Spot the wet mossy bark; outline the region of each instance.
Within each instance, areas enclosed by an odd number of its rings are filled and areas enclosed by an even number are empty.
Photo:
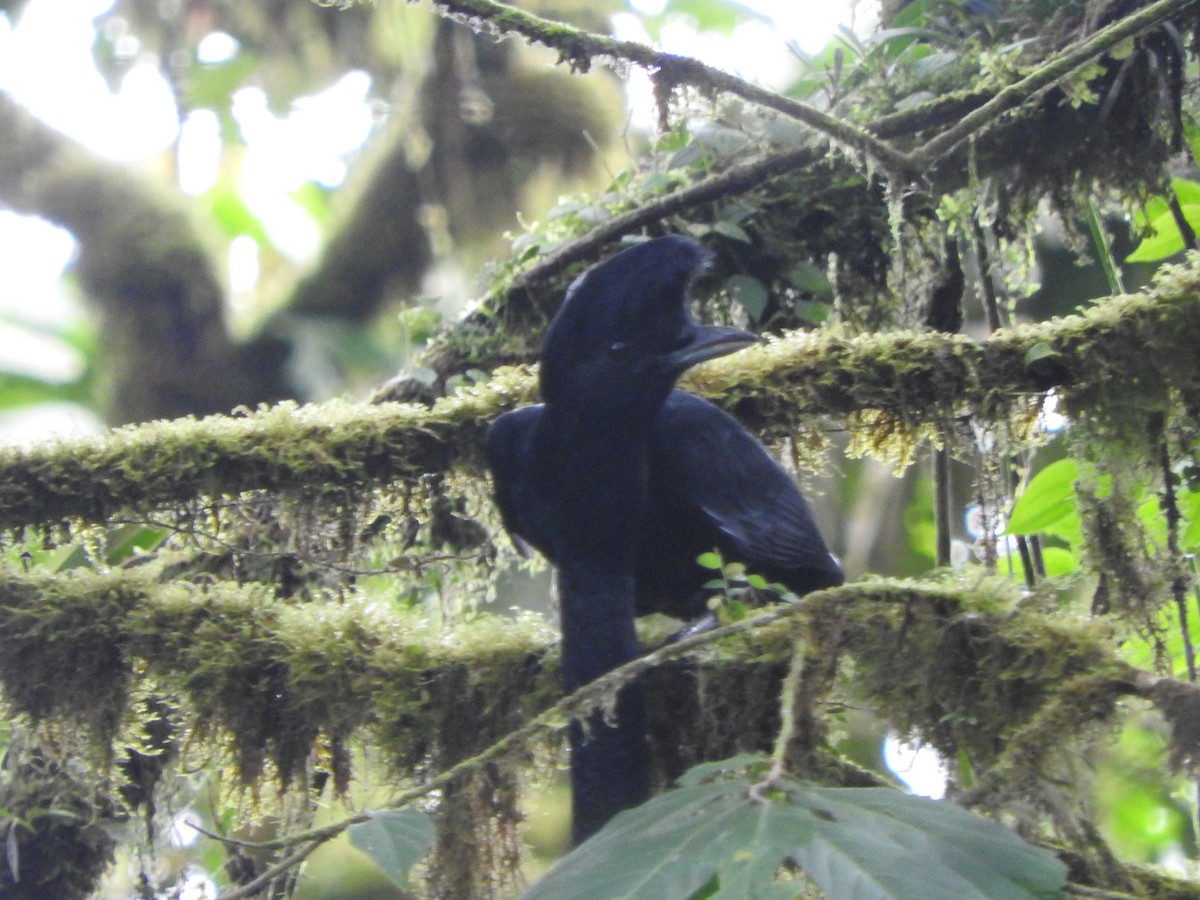
[[[1029,429],[1045,391],[1056,388],[1068,411],[1143,433],[1147,414],[1167,412],[1177,397],[1193,407],[1200,405],[1200,350],[1192,336],[1200,332],[1200,264],[1192,257],[1187,264],[1166,269],[1147,292],[1111,298],[1078,315],[1000,330],[981,343],[957,334],[893,332],[855,337],[799,333],[709,364],[685,378],[686,388],[716,399],[756,430],[777,437],[803,435],[815,416],[843,417],[862,434],[864,450],[902,457],[932,433],[928,428],[970,414],[991,425],[1010,421]],[[428,408],[401,404],[357,405],[339,402],[303,407],[285,404],[241,416],[147,424],[99,439],[0,452],[0,528],[16,528],[75,521],[96,522],[130,510],[189,500],[216,491],[229,496],[247,490],[341,492],[460,467],[479,472],[482,434],[493,416],[535,398],[533,378],[521,369],[505,369],[486,384],[471,387]]]

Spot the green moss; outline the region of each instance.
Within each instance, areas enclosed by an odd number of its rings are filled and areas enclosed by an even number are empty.
[[[1113,298],[1077,316],[1000,331],[980,345],[963,336],[904,332],[846,338],[830,332],[790,335],[759,348],[714,361],[689,374],[685,384],[703,395],[717,397],[753,428],[769,429],[777,436],[803,433],[814,415],[860,418],[863,451],[906,459],[931,425],[953,421],[968,411],[991,423],[1029,423],[1030,402],[1054,386],[1068,411],[1106,428],[1108,434],[1142,435],[1149,412],[1168,412],[1175,396],[1193,404],[1200,395],[1200,361],[1193,335],[1200,332],[1200,272],[1194,262],[1170,269],[1145,293]],[[460,464],[478,470],[483,430],[495,414],[531,399],[535,388],[527,372],[504,368],[489,384],[470,387],[428,408],[395,404],[364,406],[337,401],[307,408],[285,403],[242,416],[175,420],[119,430],[103,439],[0,452],[0,527],[18,527],[76,519],[99,522],[119,511],[188,502],[211,490],[228,496],[252,489],[341,497],[369,485],[446,471]]]
[[[6,574],[0,582],[6,601],[0,611],[0,676],[7,701],[34,718],[65,719],[85,724],[99,742],[111,741],[124,716],[133,679],[180,697],[196,735],[230,746],[239,776],[248,784],[263,778],[267,762],[283,786],[300,773],[319,738],[340,747],[361,729],[373,730],[398,770],[411,771],[428,750],[430,734],[467,734],[480,750],[490,735],[514,720],[509,716],[492,725],[497,708],[508,703],[516,716],[547,702],[556,689],[537,661],[550,635],[534,620],[481,616],[456,628],[436,631],[416,615],[398,615],[360,598],[291,605],[260,585],[159,583],[141,572],[96,573],[82,569],[63,577]],[[350,772],[334,771],[336,782],[344,784]],[[450,699],[474,700],[464,709]]]
[[[854,660],[853,693],[885,713],[902,733],[918,735],[951,759],[969,759],[976,771],[987,771],[999,758],[1027,760],[1024,779],[1041,777],[1037,764],[1060,751],[1064,742],[1110,716],[1128,678],[1128,668],[1111,652],[1108,626],[1056,612],[1048,614],[1025,601],[1009,581],[971,577],[972,583],[951,584],[940,588],[912,584],[910,594],[903,583],[865,584],[852,607],[835,595],[814,602],[811,617],[839,635],[843,651]],[[1088,691],[1095,692],[1093,703],[1076,702]]]

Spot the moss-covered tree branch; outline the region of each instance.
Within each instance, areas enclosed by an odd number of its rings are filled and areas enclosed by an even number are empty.
[[[882,413],[889,429],[911,429],[974,412],[988,418],[1004,415],[1017,401],[1058,387],[1069,408],[1093,415],[1142,415],[1165,406],[1174,390],[1191,403],[1200,398],[1200,364],[1193,337],[1200,332],[1200,270],[1194,258],[1189,265],[1168,269],[1154,287],[1142,293],[1113,298],[1076,316],[999,331],[982,344],[960,335],[903,332],[843,338],[828,334],[795,334],[707,365],[690,376],[689,387],[726,405],[759,430],[795,434],[809,416]],[[286,404],[237,417],[191,418],[119,430],[103,438],[0,452],[0,527],[12,529],[70,520],[103,521],[117,513],[258,489],[314,495],[352,492],[364,487],[478,463],[483,430],[498,412],[534,399],[534,378],[511,368],[500,372],[489,382],[440,401],[431,408],[394,404],[363,406],[339,402],[302,407]]]
[[[602,57],[634,63],[651,71],[660,85],[668,90],[678,85],[690,85],[708,94],[727,93],[774,110],[804,123],[839,143],[865,154],[881,165],[897,171],[908,171],[905,156],[857,126],[779,93],[764,89],[692,58],[663,52],[637,42],[611,38],[538,16],[492,0],[433,0],[434,6],[447,15],[472,21],[481,20],[501,34],[519,34],[527,40],[554,49],[573,70],[588,72],[594,58]]]
[[[997,579],[934,583],[885,580],[842,586],[650,654],[555,705],[554,652],[545,626],[486,617],[456,630],[452,641],[419,621],[352,598],[293,606],[263,591],[231,585],[163,583],[142,571],[56,575],[0,570],[0,682],[12,707],[35,718],[88,724],[93,739],[111,741],[132,697],[150,690],[178,698],[192,734],[227,748],[242,777],[258,781],[268,760],[284,783],[297,774],[318,738],[339,746],[358,738],[377,746],[396,770],[410,774],[424,765],[433,745],[469,731],[471,749],[396,797],[405,803],[467,770],[536,742],[634,677],[649,677],[663,712],[652,714],[653,730],[689,729],[685,744],[702,758],[727,752],[731,733],[745,750],[769,747],[779,729],[777,693],[798,638],[810,653],[854,661],[854,678],[840,689],[883,710],[905,732],[919,734],[949,756],[965,752],[981,778],[973,802],[990,807],[1038,801],[1038,779],[1055,777],[1049,759],[1113,717],[1123,696],[1141,696],[1154,703],[1175,728],[1176,755],[1181,761],[1197,753],[1193,721],[1200,698],[1195,687],[1137,671],[1117,656],[1109,629],[1030,603],[1013,583]],[[702,686],[708,717],[680,722],[678,702]],[[721,710],[758,711],[755,728],[710,725]],[[826,764],[791,756],[789,769],[808,761],[819,769],[794,773],[819,780],[835,777]],[[287,838],[288,845],[327,839],[340,825]],[[721,653],[703,653],[676,668],[665,662],[719,645]],[[682,735],[661,736],[657,745],[672,746]]]
[[[953,126],[929,140],[909,156],[910,164],[918,169],[930,164],[969,138],[994,125],[1003,114],[1019,106],[1049,87],[1059,82],[1121,43],[1187,11],[1197,5],[1197,0],[1160,0],[1110,24],[1091,36],[1064,49],[1043,62],[1018,81],[1005,86],[991,100],[967,114]]]

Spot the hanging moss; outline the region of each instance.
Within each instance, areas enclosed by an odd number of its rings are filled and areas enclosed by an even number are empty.
[[[193,730],[219,743],[227,741],[240,776],[248,784],[263,778],[267,761],[283,786],[300,773],[319,736],[339,746],[365,725],[377,730],[394,764],[409,771],[427,751],[436,720],[451,715],[449,727],[486,735],[483,725],[494,703],[537,704],[551,682],[531,661],[549,639],[544,627],[529,621],[485,617],[442,633],[416,616],[398,616],[359,598],[291,606],[261,586],[245,587],[220,582],[201,586],[158,582],[139,570],[100,574],[80,569],[66,577],[4,573],[0,578],[0,633],[0,679],[9,704],[36,719],[51,717],[85,724],[99,743],[110,741],[124,715],[133,678],[177,694],[186,704]],[[456,659],[470,659],[473,684],[493,702],[473,706],[471,717],[442,705],[431,707],[430,689]],[[335,781],[345,783],[350,773],[334,771]]]
[[[1061,687],[1082,675],[1108,687],[1108,710],[1089,714],[1077,708],[1074,728],[1042,736],[1051,741],[1062,740],[1090,719],[1102,720],[1112,713],[1113,702],[1124,692],[1111,685],[1127,683],[1130,671],[1107,650],[1108,626],[1059,614],[1046,615],[1033,604],[1022,604],[1011,582],[998,579],[987,581],[974,580],[931,591],[925,585],[907,598],[901,584],[864,585],[865,597],[850,609],[817,599],[811,614],[818,620],[837,623],[844,649],[854,660],[854,690],[886,713],[902,733],[915,733],[950,758],[965,752],[975,767],[986,770],[1008,746],[1013,731],[1055,700]],[[1052,744],[1038,748],[1044,758]]]

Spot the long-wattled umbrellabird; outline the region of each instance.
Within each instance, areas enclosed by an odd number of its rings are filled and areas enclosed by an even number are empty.
[[[689,286],[708,261],[707,251],[689,239],[672,235],[638,244],[591,268],[574,282],[548,330],[540,360],[541,404],[502,414],[489,428],[485,449],[502,518],[510,533],[539,549],[556,566],[561,615],[563,674],[569,692],[638,656],[634,616],[656,611],[688,619],[707,612],[703,586],[710,576],[695,560],[712,549],[799,594],[842,583],[843,573],[818,532],[810,510],[789,476],[738,422],[707,401],[674,389],[676,379],[686,368],[759,341],[741,329],[697,324],[686,309]],[[649,793],[643,686],[637,681],[623,688],[617,699],[615,723],[598,712],[570,727],[574,841],[585,840],[620,810],[640,804]]]

